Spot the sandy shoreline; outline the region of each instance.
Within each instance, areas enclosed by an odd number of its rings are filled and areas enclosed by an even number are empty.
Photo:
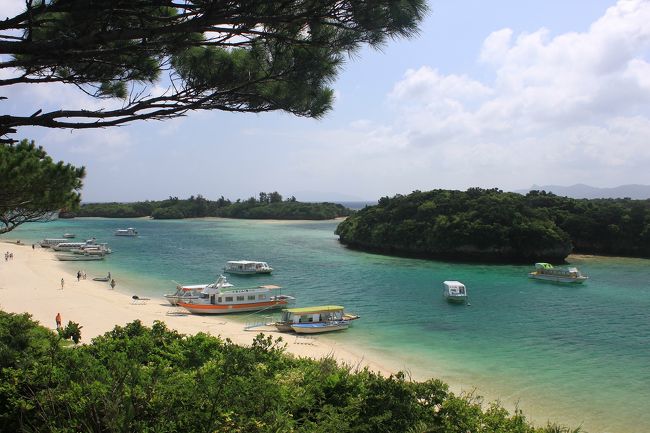
[[[249,345],[260,330],[244,330],[244,325],[225,316],[201,316],[178,314],[179,310],[170,306],[164,298],[151,298],[145,302],[134,303],[131,295],[124,294],[125,289],[137,294],[137,289],[122,287],[122,291],[113,290],[105,283],[91,280],[95,275],[88,275],[86,280],[77,281],[76,274],[71,272],[46,249],[0,241],[0,309],[6,312],[31,314],[34,320],[51,329],[56,329],[55,316],[60,312],[64,326],[69,320],[82,325],[82,342],[87,343],[93,338],[111,330],[116,325],[122,326],[137,319],[149,327],[157,320],[165,322],[169,328],[185,334],[194,334],[201,332],[230,339],[237,344]],[[287,352],[300,357],[320,358],[330,356],[343,363],[356,367],[366,367],[383,374],[391,374],[389,370],[375,360],[365,359],[362,353],[355,353],[353,349],[321,336],[307,338],[265,330],[265,334],[283,338]],[[4,256],[5,252],[13,253],[14,258],[5,262]],[[64,287],[61,291],[61,278],[64,278]]]

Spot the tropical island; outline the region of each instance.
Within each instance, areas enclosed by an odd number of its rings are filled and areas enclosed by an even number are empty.
[[[570,253],[629,256],[634,257],[650,257],[650,200],[612,199],[572,199],[541,191],[532,191],[525,195],[493,189],[470,188],[466,191],[435,190],[381,198],[376,206],[369,206],[343,221],[335,230],[341,243],[351,248],[385,254],[454,260],[511,263],[540,261],[563,262]]]
[[[292,196],[285,200],[278,192],[265,193],[260,191],[259,198],[252,197],[243,201],[239,199],[233,202],[221,196],[218,200],[209,200],[200,195],[192,196],[187,199],[181,199],[174,197],[158,201],[145,201],[130,203],[98,203],[82,204],[77,211],[59,213],[61,217],[97,217],[120,218],[150,217],[154,219],[177,219],[211,217],[250,219],[312,220],[324,220],[348,216],[353,211],[340,204],[323,202],[317,203],[299,202]]]

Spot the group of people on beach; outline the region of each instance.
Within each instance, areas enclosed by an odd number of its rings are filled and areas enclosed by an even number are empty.
[[[14,252],[5,252],[5,261],[8,261],[13,259],[14,258],[13,253]]]
[[[86,272],[82,270],[79,270],[77,273],[77,280],[80,281],[82,279],[86,280]]]

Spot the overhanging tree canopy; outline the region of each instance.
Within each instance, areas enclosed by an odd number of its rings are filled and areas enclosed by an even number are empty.
[[[27,113],[0,114],[0,140],[12,142],[10,135],[20,126],[39,126],[57,128],[94,128],[118,125],[140,119],[162,119],[180,116],[190,110],[219,110],[241,112],[286,111],[300,116],[319,117],[331,107],[332,91],[327,85],[333,80],[345,57],[365,44],[378,47],[388,38],[414,35],[427,8],[423,0],[294,0],[278,1],[260,0],[238,1],[203,0],[27,0],[25,12],[0,22],[0,99],[4,87],[27,83],[62,83],[75,86],[95,98],[122,99],[121,105],[109,104],[102,108],[45,111],[37,105]]]
[[[53,212],[63,208],[71,209],[79,205],[80,198],[79,190],[82,186],[82,180],[85,175],[85,169],[76,167],[62,162],[55,163],[41,147],[36,147],[33,141],[23,140],[16,145],[0,144],[0,234],[7,233],[23,223],[49,219]]]

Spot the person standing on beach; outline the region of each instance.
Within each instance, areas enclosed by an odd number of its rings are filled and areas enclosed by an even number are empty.
[[[61,290],[63,290],[64,286],[64,278],[61,278]]]
[[[56,325],[57,329],[60,329],[62,325],[61,326],[61,321],[62,321],[60,313],[57,313],[55,320],[56,320]]]
[[[116,287],[116,283],[115,279],[112,279],[110,283],[111,289],[114,289],[115,285]]]
[[[81,274],[82,275],[80,270],[78,270],[77,274],[77,278],[78,282],[79,282],[81,278]]]

